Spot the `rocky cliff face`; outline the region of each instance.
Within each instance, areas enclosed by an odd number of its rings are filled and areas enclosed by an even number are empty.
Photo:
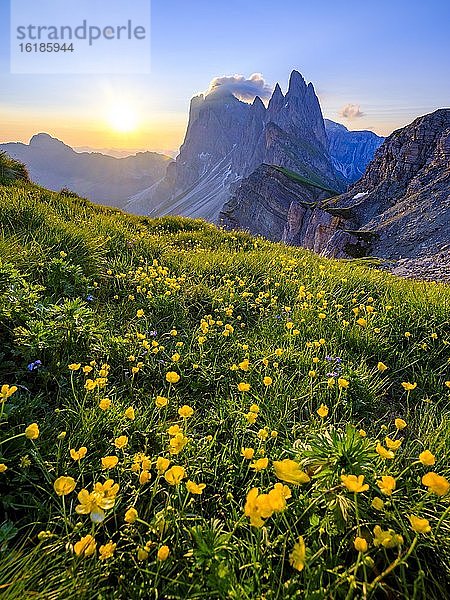
[[[221,216],[224,225],[228,227],[238,225],[275,240],[306,247],[330,257],[343,258],[370,255],[393,261],[393,270],[403,275],[409,268],[415,275],[436,277],[436,264],[441,274],[447,270],[447,280],[450,280],[450,109],[442,109],[417,119],[411,124],[389,136],[378,150],[364,175],[347,193],[333,196],[331,191],[279,169],[269,168],[259,169],[235,189]]]
[[[283,95],[280,86],[276,86],[267,108],[257,96],[252,105],[240,101],[231,94],[224,94],[219,89],[205,96],[201,95],[192,100],[188,127],[184,143],[176,160],[168,169],[166,178],[157,188],[150,191],[147,198],[139,196],[139,202],[147,205],[147,214],[154,216],[168,214],[178,214],[216,221],[225,202],[229,199],[231,186],[241,179],[247,177],[264,163],[285,167],[311,179],[318,179],[334,190],[343,189],[342,181],[336,176],[328,150],[328,143],[321,109],[312,84],[307,85],[300,73],[294,71],[291,75],[287,94]]]
[[[368,131],[349,131],[346,127],[341,124],[325,119],[325,124],[328,142],[328,147],[334,168],[339,175],[341,175],[347,184],[354,184],[364,173],[366,168],[373,158],[376,151],[383,142],[385,138],[377,136],[374,132]]]

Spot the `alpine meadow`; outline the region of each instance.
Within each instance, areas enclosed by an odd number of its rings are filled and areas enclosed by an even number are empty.
[[[450,287],[444,284],[401,279],[377,268],[375,260],[334,260],[238,231],[226,231],[204,221],[173,216],[152,219],[128,215],[116,209],[97,206],[66,190],[56,193],[28,182],[25,167],[3,155],[0,159],[0,474],[2,523],[0,529],[0,589],[4,600],[43,599],[230,599],[241,600],[396,598],[440,600],[450,595]]]

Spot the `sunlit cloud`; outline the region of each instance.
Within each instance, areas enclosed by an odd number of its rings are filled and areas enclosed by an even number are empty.
[[[263,100],[269,100],[272,93],[272,87],[268,84],[260,73],[254,73],[248,78],[242,75],[237,75],[215,77],[210,84],[206,94],[217,93],[230,93],[242,100],[248,102],[253,101],[257,95]]]
[[[360,105],[358,104],[354,104],[348,103],[341,109],[340,114],[343,117],[349,119],[354,119],[359,118],[364,116],[364,114],[360,109]]]

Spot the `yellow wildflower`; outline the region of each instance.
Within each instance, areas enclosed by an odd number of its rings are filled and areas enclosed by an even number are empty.
[[[305,472],[301,470],[299,463],[293,460],[289,459],[285,459],[281,461],[274,461],[273,465],[275,470],[276,477],[282,481],[296,485],[307,483],[311,480]]]
[[[433,472],[429,472],[422,477],[422,484],[427,487],[429,492],[433,492],[439,496],[443,496],[447,494],[450,488],[450,484],[445,477],[439,475]]]
[[[410,391],[414,390],[417,386],[417,383],[403,382],[402,381],[402,386],[406,391]]]
[[[112,401],[108,398],[103,398],[99,403],[99,408],[104,411],[108,410],[110,408]]]
[[[382,458],[387,459],[393,459],[394,457],[394,452],[385,448],[379,443],[378,443],[376,447],[376,451]]]
[[[344,486],[351,492],[360,493],[369,490],[369,485],[364,483],[364,475],[358,475],[360,476],[352,475],[341,475],[341,480]]]
[[[96,543],[95,539],[92,535],[88,534],[79,540],[74,546],[74,551],[77,556],[83,556],[88,557],[94,555],[96,551]]]
[[[387,436],[385,439],[386,447],[387,445],[388,449],[395,451],[396,450],[399,448],[402,442],[402,439],[393,440]]]
[[[364,437],[362,438],[366,437],[367,434],[365,430],[364,429],[360,429],[359,432],[360,437]]]
[[[134,523],[137,519],[138,518],[138,514],[137,510],[134,507],[130,507],[126,512],[124,518],[125,522],[130,524]]]
[[[0,473],[4,473],[8,469],[7,465],[3,464],[5,463],[0,463]]]
[[[137,309],[136,315],[138,318],[142,318],[143,317],[145,313],[144,314],[144,310],[140,309],[138,311]]]
[[[180,380],[180,376],[178,373],[174,372],[168,372],[166,375],[166,381],[172,384],[175,384],[179,382]]]
[[[80,447],[79,450],[71,449],[70,450],[70,455],[73,460],[78,461],[82,459],[86,456],[87,451],[87,447]]]
[[[25,436],[29,439],[34,440],[38,438],[40,433],[37,423],[32,423],[32,424],[28,426],[25,430]]]
[[[395,426],[398,430],[402,430],[407,427],[407,423],[402,419],[400,418],[396,418],[394,422]]]
[[[189,493],[196,495],[201,495],[203,491],[206,487],[206,484],[203,483],[197,484],[190,480],[188,480],[186,484],[186,487]]]
[[[383,494],[390,496],[395,489],[396,487],[396,480],[391,476],[382,476],[380,480],[377,481],[377,485]]]
[[[267,468],[269,462],[267,457],[263,457],[265,458],[260,458],[253,462],[250,466],[251,468],[255,470],[255,472],[258,472]]]
[[[323,404],[321,404],[321,405],[317,411],[317,414],[322,418],[324,418],[328,416],[329,412],[329,410],[327,406]]]
[[[178,409],[178,413],[180,417],[184,418],[188,418],[192,416],[194,414],[194,410],[189,406],[188,405],[184,405]]]
[[[166,545],[162,545],[158,550],[157,555],[157,559],[160,561],[166,561],[170,554],[170,550],[168,546]]]
[[[135,418],[135,412],[134,408],[130,406],[130,407],[127,408],[124,414],[125,417],[131,420],[134,420]]]
[[[160,475],[164,474],[167,469],[168,469],[170,464],[170,460],[164,457],[158,457],[156,461],[156,467],[159,475]]]
[[[338,378],[338,384],[339,388],[344,389],[348,388],[349,386],[349,381],[344,378]]]
[[[99,549],[99,559],[101,560],[105,560],[112,557],[116,549],[116,544],[111,541],[108,541],[105,545],[101,545]]]
[[[119,460],[117,456],[113,455],[112,456],[108,456],[101,458],[102,468],[105,469],[109,469],[113,468],[117,465],[118,461]]]
[[[245,459],[249,460],[253,459],[255,451],[253,448],[242,448],[241,450],[241,454]]]
[[[76,512],[79,514],[90,514],[91,521],[95,523],[99,523],[103,521],[105,517],[105,511],[114,507],[116,496],[119,490],[119,485],[111,479],[107,479],[104,483],[97,482],[94,486],[93,492],[91,493],[86,489],[82,489],[78,494],[78,500],[80,504],[75,507]]]
[[[372,501],[371,506],[375,509],[380,511],[383,510],[384,506],[384,503],[382,499],[378,497],[375,497]]]
[[[166,397],[160,396],[158,395],[155,400],[155,403],[158,408],[162,408],[168,405],[168,398]]]
[[[381,545],[386,548],[392,548],[403,544],[403,538],[400,534],[395,534],[393,530],[382,530],[380,526],[376,525],[373,530],[374,536],[374,545],[379,546]]]
[[[114,441],[115,448],[122,449],[127,446],[128,442],[128,437],[124,435],[117,437]]]
[[[389,368],[382,362],[378,362],[377,367],[377,369],[381,372],[383,372],[387,370]]]
[[[368,548],[368,544],[366,540],[365,539],[360,537],[356,537],[354,541],[354,548],[359,552],[366,552]]]
[[[81,363],[73,363],[68,366],[69,370],[74,371],[78,371],[81,367]]]
[[[164,477],[170,485],[178,485],[186,475],[185,470],[182,466],[173,466],[165,472]]]
[[[299,536],[298,541],[294,546],[292,551],[289,557],[289,561],[292,567],[298,571],[302,571],[306,563],[306,548],[303,536]]]
[[[423,465],[427,466],[431,466],[435,464],[435,457],[429,450],[425,450],[419,454],[419,460]]]
[[[273,381],[271,377],[267,376],[266,375],[263,379],[263,384],[267,387],[271,385],[272,385]]]
[[[243,392],[247,392],[249,391],[251,387],[250,384],[244,382],[240,382],[238,385],[238,391]]]
[[[408,516],[409,521],[410,519],[411,526],[414,531],[418,533],[427,533],[431,531],[431,527],[428,520],[414,515],[412,515]]]
[[[71,477],[65,476],[61,476],[55,480],[53,486],[55,491],[58,496],[64,496],[69,494],[75,489],[76,485],[75,480]]]

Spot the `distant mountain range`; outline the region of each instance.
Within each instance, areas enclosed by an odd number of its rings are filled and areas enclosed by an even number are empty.
[[[290,77],[288,92],[284,95],[278,83],[266,108],[259,96],[249,105],[219,87],[209,94],[194,97],[191,101],[187,132],[178,157],[169,165],[166,176],[162,182],[137,195],[126,207],[132,212],[154,216],[177,214],[218,222],[220,213],[239,183],[257,171],[264,164],[285,168],[310,181],[335,192],[343,191],[360,176],[383,140],[371,132],[350,132],[343,126],[329,121],[325,122],[312,83],[307,84],[299,72],[293,71]]]
[[[172,159],[166,156],[151,152],[145,152],[122,158],[117,158],[99,153],[85,152],[76,152],[69,146],[45,133],[40,133],[33,137],[29,144],[17,143],[0,144],[0,150],[6,151],[9,155],[25,164],[33,181],[49,189],[58,191],[65,187],[95,202],[122,208],[126,205],[130,198],[155,184],[164,177],[168,165]]]

